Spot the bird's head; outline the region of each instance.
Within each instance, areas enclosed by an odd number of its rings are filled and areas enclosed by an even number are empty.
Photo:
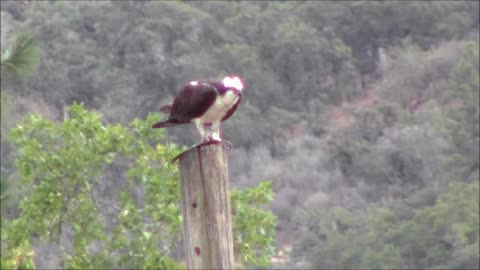
[[[227,91],[229,90],[240,96],[244,92],[242,92],[244,88],[244,84],[243,80],[239,77],[234,75],[230,75],[225,77],[224,77],[222,81],[222,85],[225,89]]]

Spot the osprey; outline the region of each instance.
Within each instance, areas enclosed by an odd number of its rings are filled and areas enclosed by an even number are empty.
[[[182,124],[194,123],[202,139],[202,143],[217,141],[222,141],[220,137],[220,124],[232,116],[240,102],[244,86],[241,79],[236,76],[227,76],[221,81],[193,81],[186,85],[176,97],[172,104],[162,106],[160,110],[165,113],[169,113],[168,119],[154,124],[151,128],[162,128]]]

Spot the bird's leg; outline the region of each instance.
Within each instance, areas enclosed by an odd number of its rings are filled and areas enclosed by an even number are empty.
[[[207,136],[206,138],[206,134],[205,130],[204,125],[200,119],[199,118],[195,119],[193,121],[199,133],[201,138],[201,142],[190,147],[193,148],[197,147],[205,143]]]
[[[208,142],[215,141],[214,137],[213,139],[214,129],[213,124],[204,124],[204,128],[208,129],[205,136],[203,140],[204,142]]]
[[[198,119],[198,118],[194,120],[194,123],[201,137],[202,141],[204,141],[206,137],[205,134],[206,134],[203,123],[202,123],[200,119]]]
[[[220,135],[220,121],[212,123],[213,124],[205,124],[200,121],[200,119],[196,119],[195,118],[194,123],[201,136],[201,142],[192,146],[192,148],[198,147],[202,145],[205,145],[218,142],[222,143],[223,146],[229,150],[231,149],[231,142],[222,139]]]
[[[210,143],[209,138],[211,132],[210,127],[209,127],[203,123],[200,119],[198,119],[198,118],[193,121],[201,137],[201,142],[190,147],[193,148],[206,144]],[[209,129],[207,133],[206,129],[206,127]]]
[[[211,132],[208,137],[209,140],[212,141],[222,141],[221,137],[220,136],[220,121],[216,122],[213,122],[211,125]]]
[[[220,135],[220,125],[221,121],[212,123],[212,130],[211,139],[218,142],[222,143],[223,146],[229,150],[231,149],[231,142],[227,140],[223,140]]]

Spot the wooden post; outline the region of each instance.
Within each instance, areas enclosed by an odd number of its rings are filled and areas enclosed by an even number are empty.
[[[189,149],[179,157],[180,165],[183,216],[184,232],[184,243],[187,269],[234,269],[234,259],[231,210],[229,196],[228,165],[223,145],[219,142],[206,145],[202,145]]]

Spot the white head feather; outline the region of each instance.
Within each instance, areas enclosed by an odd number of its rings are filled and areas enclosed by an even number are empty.
[[[222,81],[225,87],[229,87],[234,88],[241,91],[243,88],[244,87],[243,84],[239,78],[235,76],[236,77],[230,77],[228,76],[224,78],[223,81]]]

